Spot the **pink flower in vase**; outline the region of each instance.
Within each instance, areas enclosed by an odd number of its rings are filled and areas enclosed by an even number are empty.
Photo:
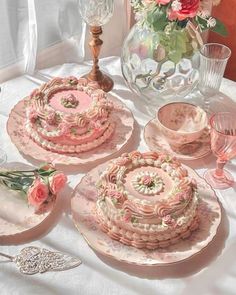
[[[61,172],[57,172],[50,176],[49,179],[50,191],[55,195],[64,187],[67,181],[67,177]]]
[[[174,20],[178,19],[180,21],[184,20],[188,18],[192,18],[196,16],[198,12],[200,3],[200,0],[176,0],[172,3],[171,7],[168,12],[168,16],[169,20]]]
[[[27,195],[28,199],[28,203],[33,206],[37,208],[44,202],[46,201],[49,195],[49,192],[48,187],[40,178],[36,178],[28,190]]]

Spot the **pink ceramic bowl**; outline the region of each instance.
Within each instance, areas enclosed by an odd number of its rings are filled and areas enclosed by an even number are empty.
[[[170,145],[176,148],[180,146],[197,140],[203,133],[208,124],[207,114],[204,110],[197,106],[189,103],[181,102],[174,102],[165,105],[159,108],[157,112],[157,120],[160,127],[162,133]]]

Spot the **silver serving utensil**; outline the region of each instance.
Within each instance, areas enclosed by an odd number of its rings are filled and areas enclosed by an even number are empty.
[[[78,258],[72,257],[64,253],[51,251],[44,248],[40,248],[32,246],[30,246],[22,249],[19,254],[15,256],[11,256],[0,252],[0,256],[7,258],[12,262],[14,262],[19,269],[22,274],[31,275],[39,273],[43,273],[49,271],[62,271],[70,269],[78,266],[83,262]]]

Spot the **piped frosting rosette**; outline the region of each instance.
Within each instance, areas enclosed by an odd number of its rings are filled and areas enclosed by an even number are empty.
[[[36,89],[31,93],[26,102],[26,130],[33,140],[45,148],[54,151],[64,153],[76,153],[88,150],[100,145],[111,136],[115,127],[115,123],[111,118],[111,113],[113,110],[113,103],[107,99],[106,93],[99,89],[97,84],[93,82],[89,82],[84,78],[78,79],[74,76],[66,78],[55,78],[44,84],[38,89]]]
[[[192,179],[188,177],[188,172],[176,159],[164,154],[159,154],[155,152],[142,153],[135,151],[136,152],[126,153],[117,159],[111,161],[106,170],[102,175],[98,184],[98,198],[96,206],[97,218],[102,230],[106,232],[113,238],[117,239],[126,244],[141,248],[148,248],[152,249],[167,246],[189,236],[198,226],[197,208],[198,202],[198,196],[196,183]],[[146,190],[138,190],[138,183],[147,188]]]

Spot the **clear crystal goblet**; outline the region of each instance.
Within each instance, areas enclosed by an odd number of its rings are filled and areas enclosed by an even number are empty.
[[[228,60],[231,55],[231,50],[226,46],[222,44],[214,43],[207,43],[202,46],[200,50],[200,57],[199,78],[199,82],[198,87],[200,91],[204,97],[205,110],[210,113],[211,112],[210,107],[210,99],[219,92],[219,90]]]

